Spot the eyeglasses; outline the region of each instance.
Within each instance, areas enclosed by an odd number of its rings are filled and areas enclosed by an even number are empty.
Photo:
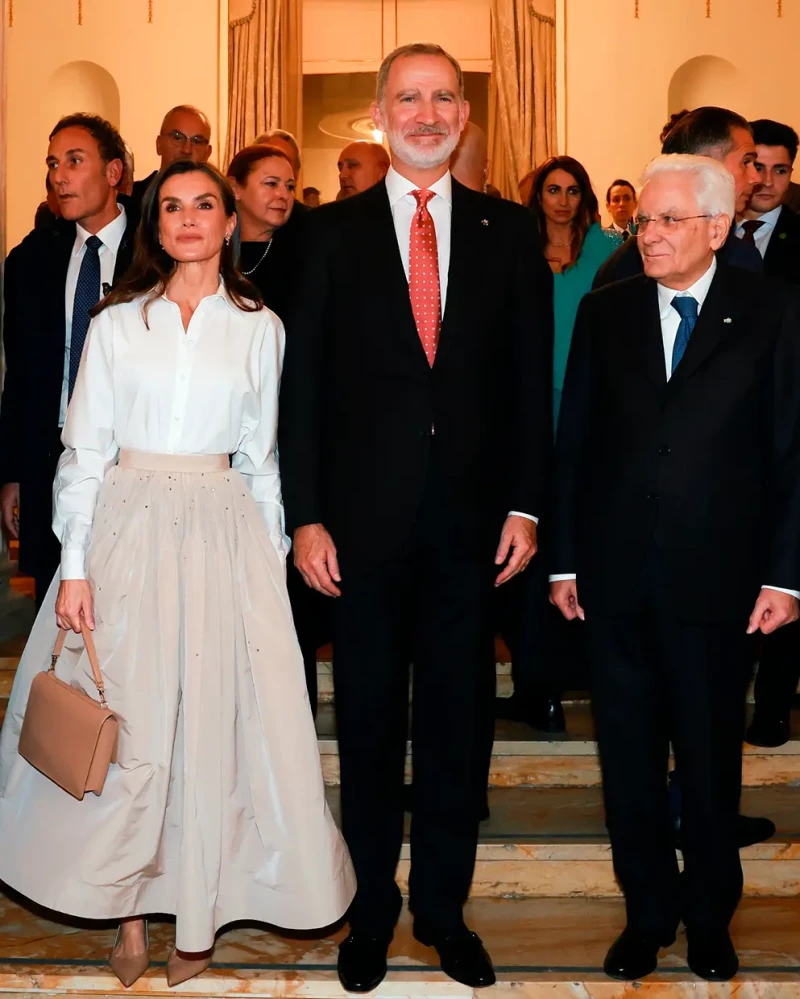
[[[714,217],[708,213],[699,215],[684,217],[677,217],[669,215],[663,215],[655,217],[649,217],[640,215],[635,217],[634,221],[637,227],[638,233],[644,232],[649,225],[654,225],[656,229],[662,232],[671,232],[675,231],[680,223],[694,219]]]
[[[203,147],[209,145],[209,140],[203,136],[198,134],[190,137],[178,130],[172,130],[166,133],[161,133],[163,137],[170,139],[175,145],[184,145],[187,140],[195,147]]]

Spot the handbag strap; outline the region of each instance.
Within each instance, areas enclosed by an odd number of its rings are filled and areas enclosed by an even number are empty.
[[[103,676],[101,671],[92,633],[83,620],[82,625],[82,633],[95,684],[99,693],[101,705],[107,706]],[[54,672],[57,661],[63,649],[68,631],[60,629],[53,651],[50,672]]]

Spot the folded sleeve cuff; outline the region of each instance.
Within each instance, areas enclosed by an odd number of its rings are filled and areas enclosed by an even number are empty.
[[[62,549],[61,558],[61,580],[78,579],[86,579],[85,564],[85,551],[81,548],[68,548]]]

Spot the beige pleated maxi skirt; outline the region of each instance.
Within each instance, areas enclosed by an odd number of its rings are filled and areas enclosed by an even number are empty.
[[[184,457],[124,452],[101,486],[86,565],[95,595],[96,643],[110,708],[120,717],[119,760],[111,767],[103,793],[78,802],[29,765],[16,750],[32,677],[47,666],[57,632],[54,611],[59,576],[53,581],[21,659],[0,741],[0,879],[40,905],[82,918],[113,919],[156,913],[175,914],[177,948],[191,952],[210,949],[217,929],[234,920],[252,920],[300,930],[327,926],[345,914],[356,885],[347,850],[326,804],[317,743],[286,587],[284,567],[250,492],[224,456]],[[71,633],[57,669],[59,677],[97,697],[81,638]]]

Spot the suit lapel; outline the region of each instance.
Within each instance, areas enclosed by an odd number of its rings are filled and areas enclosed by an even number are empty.
[[[739,316],[738,297],[735,292],[735,283],[731,278],[731,273],[723,263],[719,262],[717,272],[714,277],[683,357],[670,380],[670,386],[678,385],[687,379],[717,348],[731,331],[736,328],[736,321]]]
[[[769,274],[782,274],[785,260],[789,252],[797,253],[797,247],[793,239],[792,223],[794,219],[792,212],[784,206],[780,213],[773,233],[770,239],[764,258],[765,268]]]
[[[75,240],[75,224],[61,220],[54,223],[50,230],[49,254],[50,258],[45,267],[45,272],[48,276],[50,285],[49,299],[51,314],[51,331],[63,350],[66,337],[66,322],[65,289],[71,255]]]
[[[464,300],[464,292],[476,278],[475,272],[470,273],[470,265],[474,258],[475,238],[478,233],[478,220],[465,188],[453,178],[452,183],[452,200],[450,250],[447,285],[447,293],[435,363],[445,356],[454,341],[454,331],[459,327]]]
[[[666,386],[666,373],[664,351],[656,282],[643,276],[640,280],[639,299],[637,305],[628,312],[633,349],[647,375],[659,391],[663,392]]]

